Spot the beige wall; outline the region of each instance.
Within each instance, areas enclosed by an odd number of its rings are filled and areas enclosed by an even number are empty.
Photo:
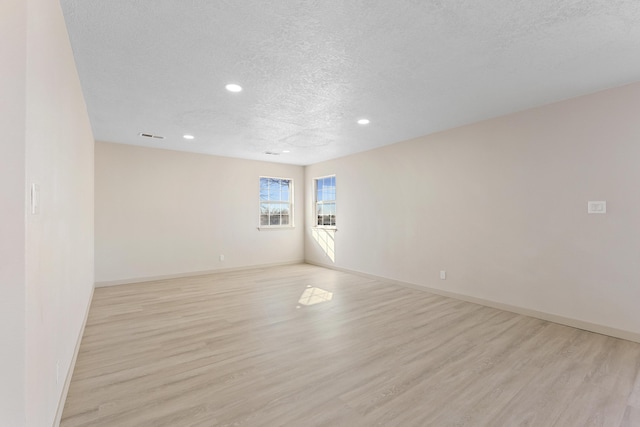
[[[0,426],[22,426],[25,422],[25,245],[24,237],[25,233],[25,113],[27,10],[24,0],[5,0],[0,3],[0,98],[0,127],[2,134],[0,145],[0,344]]]
[[[0,292],[1,296],[0,325],[1,338],[0,426],[53,426],[91,293],[93,281],[93,139],[59,3],[46,0],[8,1],[0,7],[2,19],[0,43],[2,83],[1,116],[4,141],[0,146],[2,199]],[[30,184],[36,182],[40,188],[41,201],[39,214],[32,216],[28,204]]]
[[[96,142],[96,282],[100,283],[260,265],[303,261],[303,167],[106,143]],[[295,229],[258,231],[259,176],[272,176],[294,179],[295,201],[301,205],[295,209]],[[225,255],[225,261],[219,261],[220,254]]]
[[[306,172],[306,257],[309,261],[362,272],[632,332],[640,334],[640,261],[640,119],[640,84],[635,84],[487,121],[307,167]],[[335,235],[335,264],[312,235],[312,178],[335,173],[337,177],[337,231]],[[607,200],[607,215],[587,215],[588,200]],[[447,280],[439,280],[439,270],[447,270]]]
[[[28,0],[28,15],[26,107],[26,175],[28,187],[33,181],[40,186],[40,213],[36,215],[27,214],[26,249],[26,314],[27,336],[26,414],[28,426],[46,426],[53,422],[88,307],[93,287],[94,262],[93,257],[93,137],[59,1],[41,0]]]

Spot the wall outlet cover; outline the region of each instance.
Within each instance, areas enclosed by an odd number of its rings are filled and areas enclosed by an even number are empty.
[[[606,201],[589,201],[588,204],[588,213],[591,214],[605,214],[606,212]]]

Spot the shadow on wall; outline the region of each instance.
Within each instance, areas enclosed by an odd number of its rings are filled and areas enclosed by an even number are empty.
[[[335,230],[330,229],[318,228],[312,228],[312,236],[319,246],[330,260],[335,264]]]

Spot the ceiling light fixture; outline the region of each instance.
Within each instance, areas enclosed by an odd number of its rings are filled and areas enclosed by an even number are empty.
[[[286,153],[290,153],[290,150],[284,150],[281,152]]]
[[[226,90],[227,90],[231,92],[238,92],[242,91],[242,87],[240,85],[236,84],[228,84],[225,86]]]
[[[189,134],[185,134],[184,133],[183,138],[189,140],[193,140],[194,138],[194,136]]]
[[[356,122],[361,125],[365,125],[370,123],[370,120],[366,119],[362,118],[364,119],[360,119]]]

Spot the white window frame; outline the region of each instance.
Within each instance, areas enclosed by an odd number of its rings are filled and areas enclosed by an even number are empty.
[[[333,199],[329,199],[318,201],[318,181],[323,180],[327,178],[333,178],[335,187],[336,178],[335,174],[318,177],[313,178],[313,206],[314,226],[312,227],[326,229],[337,230],[337,224],[336,220],[337,214],[337,188]],[[329,225],[322,224],[318,224],[318,207],[325,204],[334,204],[334,217],[333,224]]]
[[[258,229],[287,229],[294,228],[294,181],[292,178],[265,176],[259,176],[258,201]],[[261,198],[262,183],[262,179],[288,181],[289,183],[289,200],[283,201],[285,200],[267,199],[266,201]],[[287,204],[289,211],[289,224],[280,224],[274,225],[268,224],[262,225],[262,204],[276,204],[278,205]]]

